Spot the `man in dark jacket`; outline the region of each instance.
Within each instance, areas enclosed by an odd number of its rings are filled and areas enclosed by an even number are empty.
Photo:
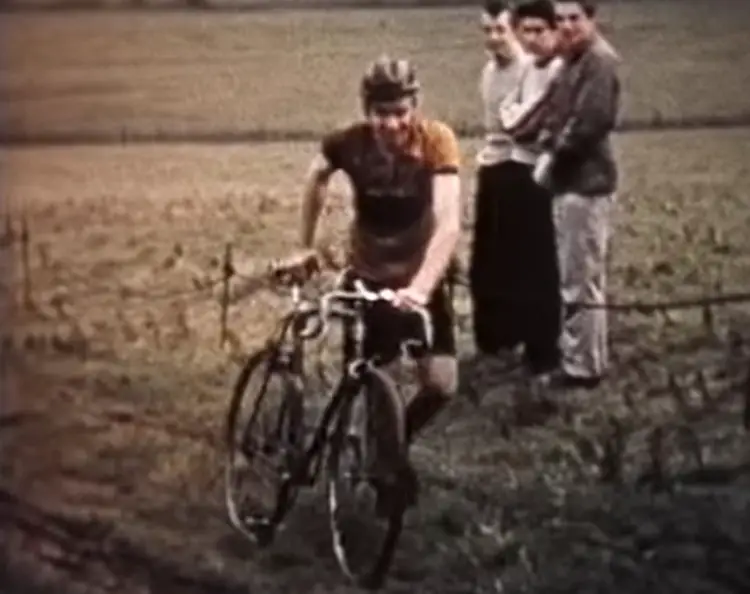
[[[610,227],[610,214],[619,178],[610,139],[620,108],[620,82],[617,71],[619,58],[597,33],[593,0],[559,0],[556,4],[560,50],[565,63],[550,92],[542,126],[541,141],[544,151],[535,168],[535,179],[553,191],[560,269],[562,298],[565,303],[561,341],[561,376],[556,383],[576,387],[595,387],[606,372],[608,361],[606,298],[606,269]],[[580,302],[595,304],[595,308],[579,307]]]

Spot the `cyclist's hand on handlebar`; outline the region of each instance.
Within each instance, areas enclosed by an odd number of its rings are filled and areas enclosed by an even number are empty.
[[[412,287],[405,287],[395,291],[394,305],[400,309],[412,310],[426,307],[428,300],[428,296],[415,289]]]
[[[394,304],[398,309],[418,315],[421,320],[421,329],[415,337],[415,339],[406,341],[402,346],[406,349],[406,353],[411,357],[419,357],[418,353],[422,352],[423,348],[432,346],[433,336],[433,331],[431,316],[427,308],[429,300],[429,295],[424,293],[415,287],[405,287],[394,292]],[[417,351],[413,350],[416,345]],[[418,340],[416,336],[420,337]]]
[[[305,249],[275,264],[272,269],[272,275],[274,279],[280,282],[292,284],[303,284],[312,277],[319,273],[321,269],[321,262],[320,255],[315,249]]]

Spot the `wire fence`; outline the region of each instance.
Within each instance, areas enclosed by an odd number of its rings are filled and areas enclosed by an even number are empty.
[[[156,301],[176,299],[203,299],[211,295],[215,287],[222,286],[222,318],[226,318],[226,311],[232,303],[251,298],[258,290],[285,286],[283,263],[270,261],[253,274],[239,272],[234,263],[232,244],[227,243],[221,257],[220,273],[214,276],[204,271],[196,271],[192,278],[190,287],[179,289],[155,286],[149,289],[138,290],[124,286],[92,285],[90,277],[76,277],[73,272],[63,285],[65,298],[87,305],[92,304],[101,299],[117,298],[123,302],[138,305],[146,301]],[[750,303],[750,290],[698,295],[659,300],[644,298],[618,302],[610,299],[603,303],[580,301],[564,302],[563,306],[587,309],[602,309],[613,312],[634,313],[645,315],[685,309],[701,309],[734,304]],[[34,303],[33,286],[33,271],[30,261],[33,242],[27,219],[23,216],[18,224],[14,224],[10,216],[6,216],[5,230],[0,237],[0,250],[9,253],[19,245],[20,289],[20,302],[24,307],[32,308]],[[456,262],[448,274],[447,280],[451,288],[458,287],[469,288],[470,282],[466,270]],[[332,272],[338,272],[344,267],[328,254],[324,265]],[[243,288],[232,296],[229,290],[232,280],[242,281]]]
[[[209,272],[193,265],[188,279],[181,281],[186,286],[176,287],[173,279],[162,284],[139,288],[111,283],[97,284],[90,277],[67,270],[63,278],[50,283],[46,278],[44,290],[35,287],[35,274],[43,274],[49,258],[42,246],[36,246],[41,266],[32,266],[31,257],[33,245],[32,234],[26,217],[14,222],[8,214],[0,240],[0,252],[16,260],[14,268],[20,272],[17,283],[13,283],[11,300],[27,312],[41,314],[40,302],[53,311],[52,319],[62,320],[77,326],[75,333],[80,341],[86,342],[86,332],[66,310],[73,305],[84,310],[116,303],[116,316],[123,316],[130,311],[137,311],[152,303],[167,302],[172,306],[184,308],[192,304],[213,301],[216,305],[218,346],[223,349],[229,341],[235,358],[241,359],[246,349],[237,335],[229,326],[230,311],[234,306],[252,307],[252,298],[263,290],[279,291],[289,284],[283,280],[285,270],[277,263],[269,262],[250,271],[240,271],[236,265],[231,243],[225,246],[222,254],[214,259],[214,270]],[[695,309],[701,310],[703,323],[707,331],[713,333],[715,329],[714,308],[750,302],[750,291],[723,292],[719,291],[713,294],[686,296],[663,300],[635,299],[624,301],[609,300],[604,303],[574,302],[563,303],[567,307],[590,309],[603,309],[614,313],[668,316],[669,311]],[[469,288],[470,282],[466,271],[455,264],[448,274],[448,286],[454,301],[456,287]],[[343,262],[330,253],[323,256],[323,272],[338,272],[343,268]],[[459,330],[466,328],[465,320],[458,319]],[[11,340],[6,329],[5,343]]]

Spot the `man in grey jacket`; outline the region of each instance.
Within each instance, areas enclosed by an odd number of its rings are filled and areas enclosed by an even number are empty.
[[[619,58],[597,33],[593,0],[559,0],[556,4],[560,49],[564,64],[548,95],[540,140],[545,151],[539,159],[535,169],[535,178],[553,192],[562,295],[565,305],[560,345],[562,374],[554,383],[566,387],[596,387],[605,373],[608,363],[608,341],[606,304],[607,253],[610,231],[610,214],[618,181],[618,174],[610,139],[620,108],[620,82],[617,70]],[[581,302],[597,306],[593,308],[576,305]]]

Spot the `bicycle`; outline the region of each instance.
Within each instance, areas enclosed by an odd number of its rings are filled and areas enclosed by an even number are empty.
[[[302,300],[300,284],[292,285],[292,308],[282,318],[277,331],[262,349],[249,356],[236,381],[227,419],[226,445],[229,457],[225,486],[226,504],[230,522],[241,534],[261,547],[270,545],[278,529],[294,506],[299,491],[316,485],[325,458],[328,508],[334,554],[343,573],[357,585],[376,590],[382,585],[402,530],[404,513],[409,505],[405,470],[408,463],[404,403],[393,379],[379,366],[377,357],[365,358],[363,351],[366,308],[380,301],[393,302],[394,293],[387,290],[376,292],[368,290],[360,280],[355,280],[353,292],[340,289],[343,273],[334,289],[315,300]],[[304,342],[327,336],[332,319],[351,325],[354,350],[309,439],[303,435],[307,413],[305,393]],[[381,505],[374,519],[383,519],[386,525],[378,545],[357,548],[358,538],[348,533],[345,510],[342,505],[348,487],[353,491],[368,485],[375,487]],[[261,509],[263,501],[254,501],[255,507],[235,500],[241,461],[249,465],[255,463],[266,470],[271,484],[266,509]],[[428,310],[421,308],[412,311],[420,317],[423,335],[420,339],[406,339],[401,342],[402,357],[417,358],[421,349],[431,347],[433,330]],[[352,431],[359,397],[363,397],[364,432],[361,436]],[[258,421],[265,402],[272,407],[265,429]],[[280,395],[275,402],[267,397],[271,381],[277,381]],[[240,417],[241,407],[252,398],[250,417],[244,423]],[[251,380],[260,375],[263,381],[258,392],[250,389]],[[353,456],[352,469],[343,466],[346,453]]]

